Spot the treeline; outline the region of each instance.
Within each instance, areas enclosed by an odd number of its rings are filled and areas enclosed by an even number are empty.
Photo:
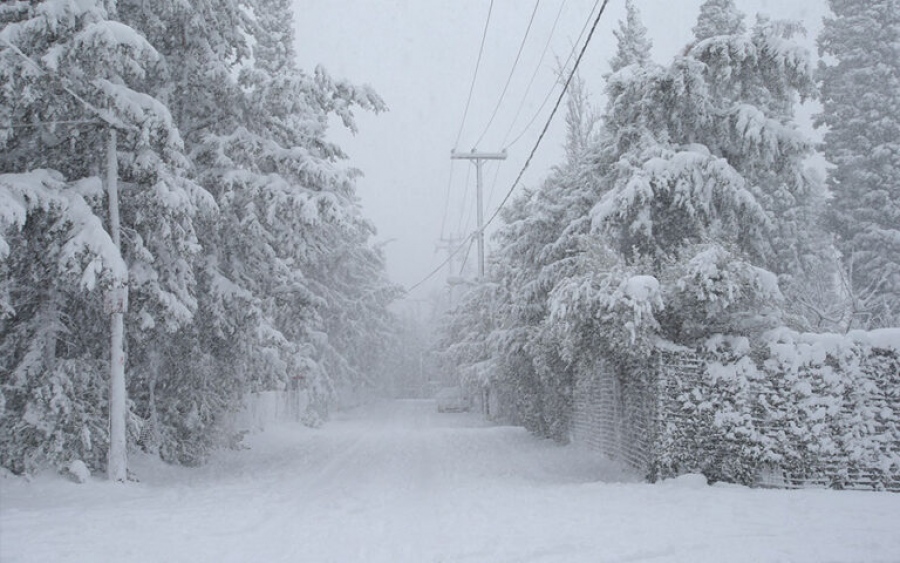
[[[663,66],[650,60],[651,43],[633,1],[617,31],[618,48],[604,82],[605,106],[597,111],[590,105],[585,85],[577,82],[569,89],[566,156],[539,187],[528,188],[504,209],[488,276],[445,321],[442,342],[448,364],[459,367],[466,382],[501,394],[500,403],[513,404],[519,421],[537,434],[563,440],[569,435],[574,375],[590,373],[600,358],[625,364],[671,346],[698,349],[723,334],[755,340],[779,327],[818,332],[900,326],[900,113],[900,59],[895,52],[900,35],[900,13],[892,0],[833,0],[819,43],[824,62],[817,69],[794,39],[804,29],[798,24],[759,16],[750,24],[730,0],[707,0],[701,7],[692,42]],[[797,103],[819,97],[823,107],[817,123],[828,127],[820,148],[795,123]],[[825,177],[807,164],[818,149],[833,166]]]
[[[399,293],[385,278],[383,254],[370,242],[375,228],[361,215],[353,181],[359,173],[344,164],[345,154],[325,136],[331,117],[354,131],[354,110],[381,112],[386,106],[371,89],[333,79],[320,67],[311,74],[297,69],[290,0],[205,0],[200,2],[121,0],[6,2],[0,8],[0,456],[0,465],[19,474],[80,459],[96,470],[104,466],[108,439],[107,405],[110,341],[104,294],[117,283],[128,280],[129,304],[126,319],[129,442],[177,463],[199,464],[213,448],[229,442],[228,418],[249,391],[280,388],[294,380],[307,387],[316,405],[324,410],[341,387],[363,385],[393,321],[385,306]],[[122,238],[120,252],[110,240],[103,178],[108,127],[117,129]]]

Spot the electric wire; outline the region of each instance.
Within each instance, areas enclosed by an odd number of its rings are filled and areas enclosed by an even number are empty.
[[[487,197],[485,201],[487,207],[491,207],[491,206],[498,181],[500,169],[500,166],[497,166],[494,175]]]
[[[476,241],[476,237],[472,237],[467,246],[466,251],[461,262],[459,274],[461,277],[465,270],[471,251],[472,247]]]
[[[6,127],[14,129],[41,128],[49,126],[62,125],[95,125],[104,124],[105,122],[94,120],[77,119],[75,120],[70,120],[50,121],[30,123],[13,123],[6,126]]]
[[[536,0],[524,35],[520,44],[513,64],[507,77],[506,82],[500,96],[484,129],[473,146],[477,146],[480,144],[496,117],[504,99],[519,61],[534,21],[538,8],[540,4],[540,0]]]
[[[490,21],[493,7],[493,0],[491,0],[486,19],[480,44],[479,50],[464,112],[454,144],[454,150],[458,145],[465,123],[476,83]],[[453,161],[451,161],[446,192],[440,234],[442,239],[445,234],[445,230],[449,212],[453,175]]]
[[[577,71],[583,57],[610,0],[603,0],[586,40],[580,51],[572,69],[555,104],[548,118],[525,163],[500,204],[483,226],[484,230],[494,221],[510,198],[524,175],[546,134],[552,121],[560,106],[567,90]],[[457,249],[450,253],[444,261],[419,281],[408,288],[406,292],[411,292],[424,284],[444,268],[464,247],[464,243],[474,239],[477,233],[471,233]]]
[[[481,61],[492,12],[494,1],[491,0],[484,27],[475,68],[469,91],[468,96],[463,115],[458,132],[457,137],[454,143],[454,150],[458,147],[469,109],[473,94]]]
[[[502,143],[505,151],[522,137],[530,128],[549,100],[553,92],[561,82],[557,79],[544,98],[538,110],[526,126],[524,130],[509,144],[505,144],[509,134],[512,130],[515,123],[515,117]],[[573,44],[565,63],[565,65],[561,68],[565,69],[574,56],[577,46],[586,32],[596,10],[599,4],[599,0],[596,0],[584,23],[578,36]],[[487,201],[489,207],[492,203],[499,175],[499,166],[491,184],[489,191]],[[544,51],[532,77],[536,76],[538,70],[550,43],[556,24],[554,24],[547,42]],[[565,0],[561,4],[560,9],[557,14],[557,21],[562,11],[562,9],[565,4]],[[524,103],[525,97],[523,96],[522,102]]]
[[[552,96],[553,92],[560,82],[555,80],[554,83],[548,91],[538,109],[520,133],[510,142],[504,146],[504,150],[509,148],[521,139],[530,129],[542,112],[544,108]],[[561,69],[564,72],[575,53],[578,45],[587,29],[593,15],[596,10],[600,0],[596,0],[589,15],[584,24],[578,37],[574,43],[566,60]]]
[[[564,98],[568,88],[572,81],[583,57],[610,0],[604,0],[595,18],[585,42],[580,51],[571,71],[555,104],[539,136],[526,161],[504,198],[498,207],[490,217],[484,224],[483,229],[485,229],[494,221],[513,193],[531,162],[548,130],[550,125]]]
[[[554,35],[563,10],[566,4],[566,0],[562,0],[546,42],[534,71],[531,76],[524,93],[517,108],[509,127],[504,136],[500,146],[504,146],[519,117],[536,78],[540,70]]]

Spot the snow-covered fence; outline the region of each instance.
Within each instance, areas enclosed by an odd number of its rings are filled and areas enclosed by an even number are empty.
[[[702,472],[714,478],[762,486],[794,487],[815,486],[900,490],[900,332],[888,331],[842,335],[810,335],[784,331],[771,335],[765,346],[753,348],[743,339],[719,340],[701,353],[660,351],[643,365],[626,365],[611,369],[609,362],[600,363],[593,373],[581,375],[576,384],[572,438],[632,465],[652,479],[688,472]]]

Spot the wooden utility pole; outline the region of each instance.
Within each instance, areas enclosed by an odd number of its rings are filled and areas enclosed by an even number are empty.
[[[478,258],[478,278],[483,280],[485,272],[483,202],[483,177],[482,168],[485,160],[504,160],[508,157],[505,150],[499,153],[494,153],[478,152],[474,149],[468,153],[460,153],[455,150],[451,151],[451,159],[469,160],[474,161],[477,172],[477,236]]]
[[[460,252],[460,245],[464,242],[462,238],[451,236],[447,238],[441,237],[435,248],[439,251],[446,251],[447,255],[447,279],[446,277],[448,296],[448,302],[451,310],[455,303],[456,286],[461,283],[462,277],[462,268],[458,271],[455,270],[456,255]],[[459,264],[463,264],[460,256]]]
[[[127,478],[126,407],[125,362],[124,347],[124,314],[127,309],[127,286],[124,280],[117,279],[106,297],[106,310],[110,314],[111,328],[111,343],[109,397],[109,426],[108,477],[111,481],[124,482]],[[118,196],[117,131],[110,125],[107,152],[107,183],[109,210],[110,232],[112,240],[117,249],[121,252],[119,207]]]

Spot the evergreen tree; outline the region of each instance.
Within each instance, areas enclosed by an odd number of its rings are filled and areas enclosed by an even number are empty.
[[[373,267],[367,274],[383,281],[383,264],[357,251],[373,230],[360,216],[352,181],[357,172],[339,167],[343,152],[325,139],[329,113],[337,113],[352,130],[354,105],[379,111],[384,105],[371,90],[333,80],[320,68],[311,77],[296,68],[288,3],[253,2],[244,6],[225,0],[196,3],[128,3],[127,17],[148,32],[167,60],[167,74],[157,87],[168,95],[194,165],[197,179],[214,197],[216,212],[204,215],[198,223],[202,251],[194,265],[199,281],[199,321],[170,336],[166,356],[149,358],[141,387],[146,406],[143,416],[160,420],[164,456],[189,462],[202,460],[210,448],[225,439],[222,417],[239,406],[247,390],[276,389],[301,376],[321,405],[333,398],[335,377],[350,368],[333,320],[350,317],[335,304],[351,301],[347,284],[339,282],[341,274],[364,263]],[[327,266],[336,254],[343,254],[345,267]],[[357,306],[353,313],[384,313]],[[153,401],[166,404],[165,413],[153,406]]]
[[[667,68],[648,67],[639,72],[618,72],[609,78],[606,122],[610,146],[616,160],[604,181],[610,188],[592,212],[596,229],[610,237],[617,254],[640,273],[657,276],[672,303],[661,322],[668,338],[688,344],[712,331],[747,331],[770,327],[776,310],[765,304],[780,294],[767,271],[779,274],[786,288],[803,273],[804,259],[814,253],[812,236],[807,232],[815,217],[816,185],[802,166],[812,147],[792,121],[794,103],[813,92],[808,56],[790,40],[797,25],[760,18],[750,33],[742,33],[742,17],[729,2],[705,2],[696,31],[698,40]],[[758,297],[734,298],[752,288],[760,290]],[[763,307],[755,312],[741,309],[752,303]],[[706,279],[696,277],[699,271],[707,271]],[[719,304],[712,311],[707,307],[712,301]]]
[[[136,30],[119,22],[114,4],[99,1],[76,3],[48,0],[18,11],[0,33],[0,106],[3,110],[0,172],[7,172],[5,185],[13,200],[13,222],[2,226],[11,230],[15,243],[9,253],[9,305],[3,325],[6,350],[2,372],[8,407],[2,422],[14,440],[12,465],[18,470],[33,470],[33,463],[63,463],[76,456],[97,467],[105,454],[105,384],[108,372],[108,322],[99,293],[114,281],[130,280],[133,325],[180,326],[190,321],[195,306],[190,258],[197,247],[192,218],[205,203],[204,191],[183,177],[187,162],[179,134],[165,105],[145,89],[148,78],[160,62],[160,55]],[[121,256],[102,228],[106,217],[105,195],[98,177],[109,125],[119,130],[119,167],[123,231]],[[36,346],[44,350],[39,363],[34,363]],[[28,280],[41,270],[38,286]],[[44,451],[52,435],[57,445]],[[78,412],[78,422],[67,416]],[[81,279],[71,277],[79,269]]]
[[[697,23],[693,30],[695,37],[699,40],[704,40],[715,36],[732,35],[739,35],[745,33],[744,15],[736,9],[733,0],[707,0],[701,6]]]
[[[900,325],[900,54],[897,47],[900,42],[900,4],[895,0],[829,0],[834,17],[827,18],[819,39],[820,52],[825,57],[819,69],[823,110],[817,124],[827,127],[824,138],[824,156],[832,163],[827,182],[833,197],[828,203],[830,224],[841,252],[849,302],[850,327],[874,328]]]
[[[18,473],[80,459],[97,468],[104,466],[107,436],[106,383],[109,332],[108,323],[100,322],[103,305],[95,288],[125,276],[126,267],[101,224],[79,194],[100,187],[89,181],[77,186],[66,184],[57,172],[39,171],[23,174],[0,174],[0,209],[13,210],[12,225],[0,218],[0,243],[8,252],[0,257],[0,378],[0,465]]]
[[[215,447],[230,443],[228,419],[251,390],[279,388],[301,375],[323,401],[332,400],[335,381],[357,385],[363,380],[392,318],[385,308],[398,292],[385,278],[383,256],[370,242],[375,229],[362,217],[353,184],[358,172],[343,165],[344,153],[326,138],[329,116],[336,115],[354,131],[353,108],[381,111],[383,103],[370,89],[331,79],[322,68],[309,75],[295,68],[288,2],[89,0],[82,2],[50,0],[0,9],[0,248],[0,464],[20,472],[80,459],[97,469],[106,452],[105,384],[110,350],[101,290],[127,277],[131,293],[126,328],[131,440],[173,462],[198,463]],[[105,233],[106,208],[98,158],[105,150],[108,123],[120,130],[118,154],[123,232],[121,254]]]
[[[645,66],[650,63],[650,52],[653,45],[647,36],[647,30],[640,19],[640,13],[635,4],[634,0],[626,0],[626,7],[627,14],[625,22],[619,21],[619,29],[613,32],[617,40],[617,53],[610,62],[611,72],[616,72],[627,66],[634,64],[641,66]]]

